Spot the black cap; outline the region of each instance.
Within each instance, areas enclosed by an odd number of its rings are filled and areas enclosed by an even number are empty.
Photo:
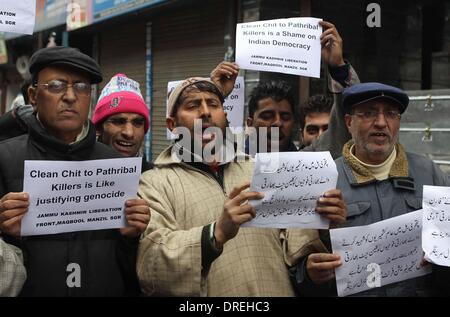
[[[59,65],[64,65],[87,73],[90,78],[91,84],[95,84],[101,82],[103,79],[100,68],[96,61],[76,48],[56,46],[58,47],[54,47],[44,48],[37,51],[33,54],[30,60],[30,72],[35,80],[40,71],[48,66]]]
[[[363,83],[357,84],[347,88],[343,92],[343,100],[342,100],[344,112],[350,114],[352,107],[371,100],[378,99],[387,99],[392,101],[399,106],[400,113],[403,113],[406,109],[409,102],[409,98],[406,93],[402,90],[398,88],[380,83],[372,82],[367,83]]]

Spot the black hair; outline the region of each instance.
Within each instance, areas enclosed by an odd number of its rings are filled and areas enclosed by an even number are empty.
[[[292,112],[295,119],[295,102],[293,93],[291,85],[284,81],[271,81],[269,82],[261,82],[252,90],[248,104],[249,112],[249,117],[253,118],[254,114],[257,110],[259,101],[267,98],[271,98],[277,102],[285,100],[290,104]]]
[[[311,113],[330,113],[333,105],[333,99],[325,95],[314,95],[309,98],[302,106],[300,110],[300,129],[303,129],[305,124],[305,117]]]

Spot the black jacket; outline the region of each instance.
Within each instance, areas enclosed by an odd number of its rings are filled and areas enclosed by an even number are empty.
[[[0,141],[18,136],[27,133],[28,128],[27,127],[28,122],[32,115],[33,109],[31,105],[20,105],[13,109],[0,116]]]
[[[21,292],[21,296],[123,296],[140,294],[135,269],[138,239],[129,240],[121,235],[118,229],[110,229],[25,237],[18,239],[5,235],[2,237],[8,242],[21,248],[24,254],[24,263],[27,270],[27,280]],[[96,142],[94,125],[90,124],[87,137],[78,143],[70,145],[65,144],[47,133],[34,116],[28,123],[29,133],[0,142],[0,198],[9,192],[23,192],[24,160],[58,160],[77,161],[99,159],[116,158],[121,156],[106,145]],[[68,265],[72,263],[79,264],[81,271],[81,287],[68,287],[66,281],[72,270],[68,270]]]

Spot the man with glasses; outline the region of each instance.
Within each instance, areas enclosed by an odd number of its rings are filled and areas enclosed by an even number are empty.
[[[341,190],[347,204],[348,210],[347,221],[340,226],[347,227],[367,225],[383,220],[422,209],[423,185],[450,186],[449,178],[429,159],[420,155],[406,152],[398,140],[401,115],[407,108],[409,101],[407,94],[398,88],[378,83],[361,83],[346,89],[343,93],[343,103],[346,125],[353,138],[345,144],[342,152],[343,156],[336,160],[339,175],[337,188]],[[359,296],[430,296],[437,290],[441,290],[437,295],[443,295],[443,287],[448,289],[448,279],[438,278],[433,286],[431,274],[373,289],[357,294]],[[313,284],[323,285],[309,290],[315,295],[314,290],[327,289],[327,283],[333,280],[335,268],[343,263],[337,254],[310,254],[306,263],[307,279]],[[432,273],[438,276],[449,273],[441,267],[435,266]],[[303,288],[298,291],[304,295],[307,290]]]
[[[142,156],[142,173],[152,167],[146,160],[142,152],[142,145],[144,141],[145,134],[149,128],[149,112],[141,94],[139,87],[139,83],[123,74],[116,74],[103,89],[93,114],[92,120],[96,127],[98,138],[99,141],[110,146],[123,155],[129,157]]]
[[[140,293],[136,277],[135,262],[138,236],[145,230],[150,218],[148,204],[140,199],[130,199],[125,202],[125,214],[128,224],[126,228],[77,232],[21,237],[21,222],[29,206],[29,194],[23,192],[24,160],[75,161],[115,158],[121,156],[109,147],[96,141],[95,128],[88,118],[91,95],[91,85],[103,81],[99,66],[93,59],[76,49],[68,47],[53,47],[39,50],[30,58],[30,71],[32,75],[32,86],[28,91],[30,102],[36,111],[27,121],[28,133],[0,142],[0,232],[5,241],[21,249],[24,254],[24,262],[27,272],[27,278],[20,295],[25,296],[113,296],[134,295]],[[74,266],[79,267],[80,285],[74,285],[68,282]]]

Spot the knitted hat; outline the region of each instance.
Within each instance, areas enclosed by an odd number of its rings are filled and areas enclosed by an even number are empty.
[[[139,83],[129,78],[123,74],[116,74],[104,88],[102,91],[92,117],[92,122],[96,125],[100,124],[109,117],[115,114],[122,113],[135,113],[141,115],[145,118],[145,134],[149,128],[149,111],[144,101],[139,88]]]
[[[221,91],[212,80],[208,78],[198,77],[192,77],[184,80],[177,85],[174,89],[169,92],[168,103],[167,108],[168,106],[168,115],[170,116],[174,116],[175,114],[173,113],[176,102],[177,103],[178,99],[184,90],[186,88],[199,82],[207,82],[211,84],[215,87],[217,88],[217,92],[221,95],[218,96],[222,103],[224,102],[224,98],[221,92]]]

